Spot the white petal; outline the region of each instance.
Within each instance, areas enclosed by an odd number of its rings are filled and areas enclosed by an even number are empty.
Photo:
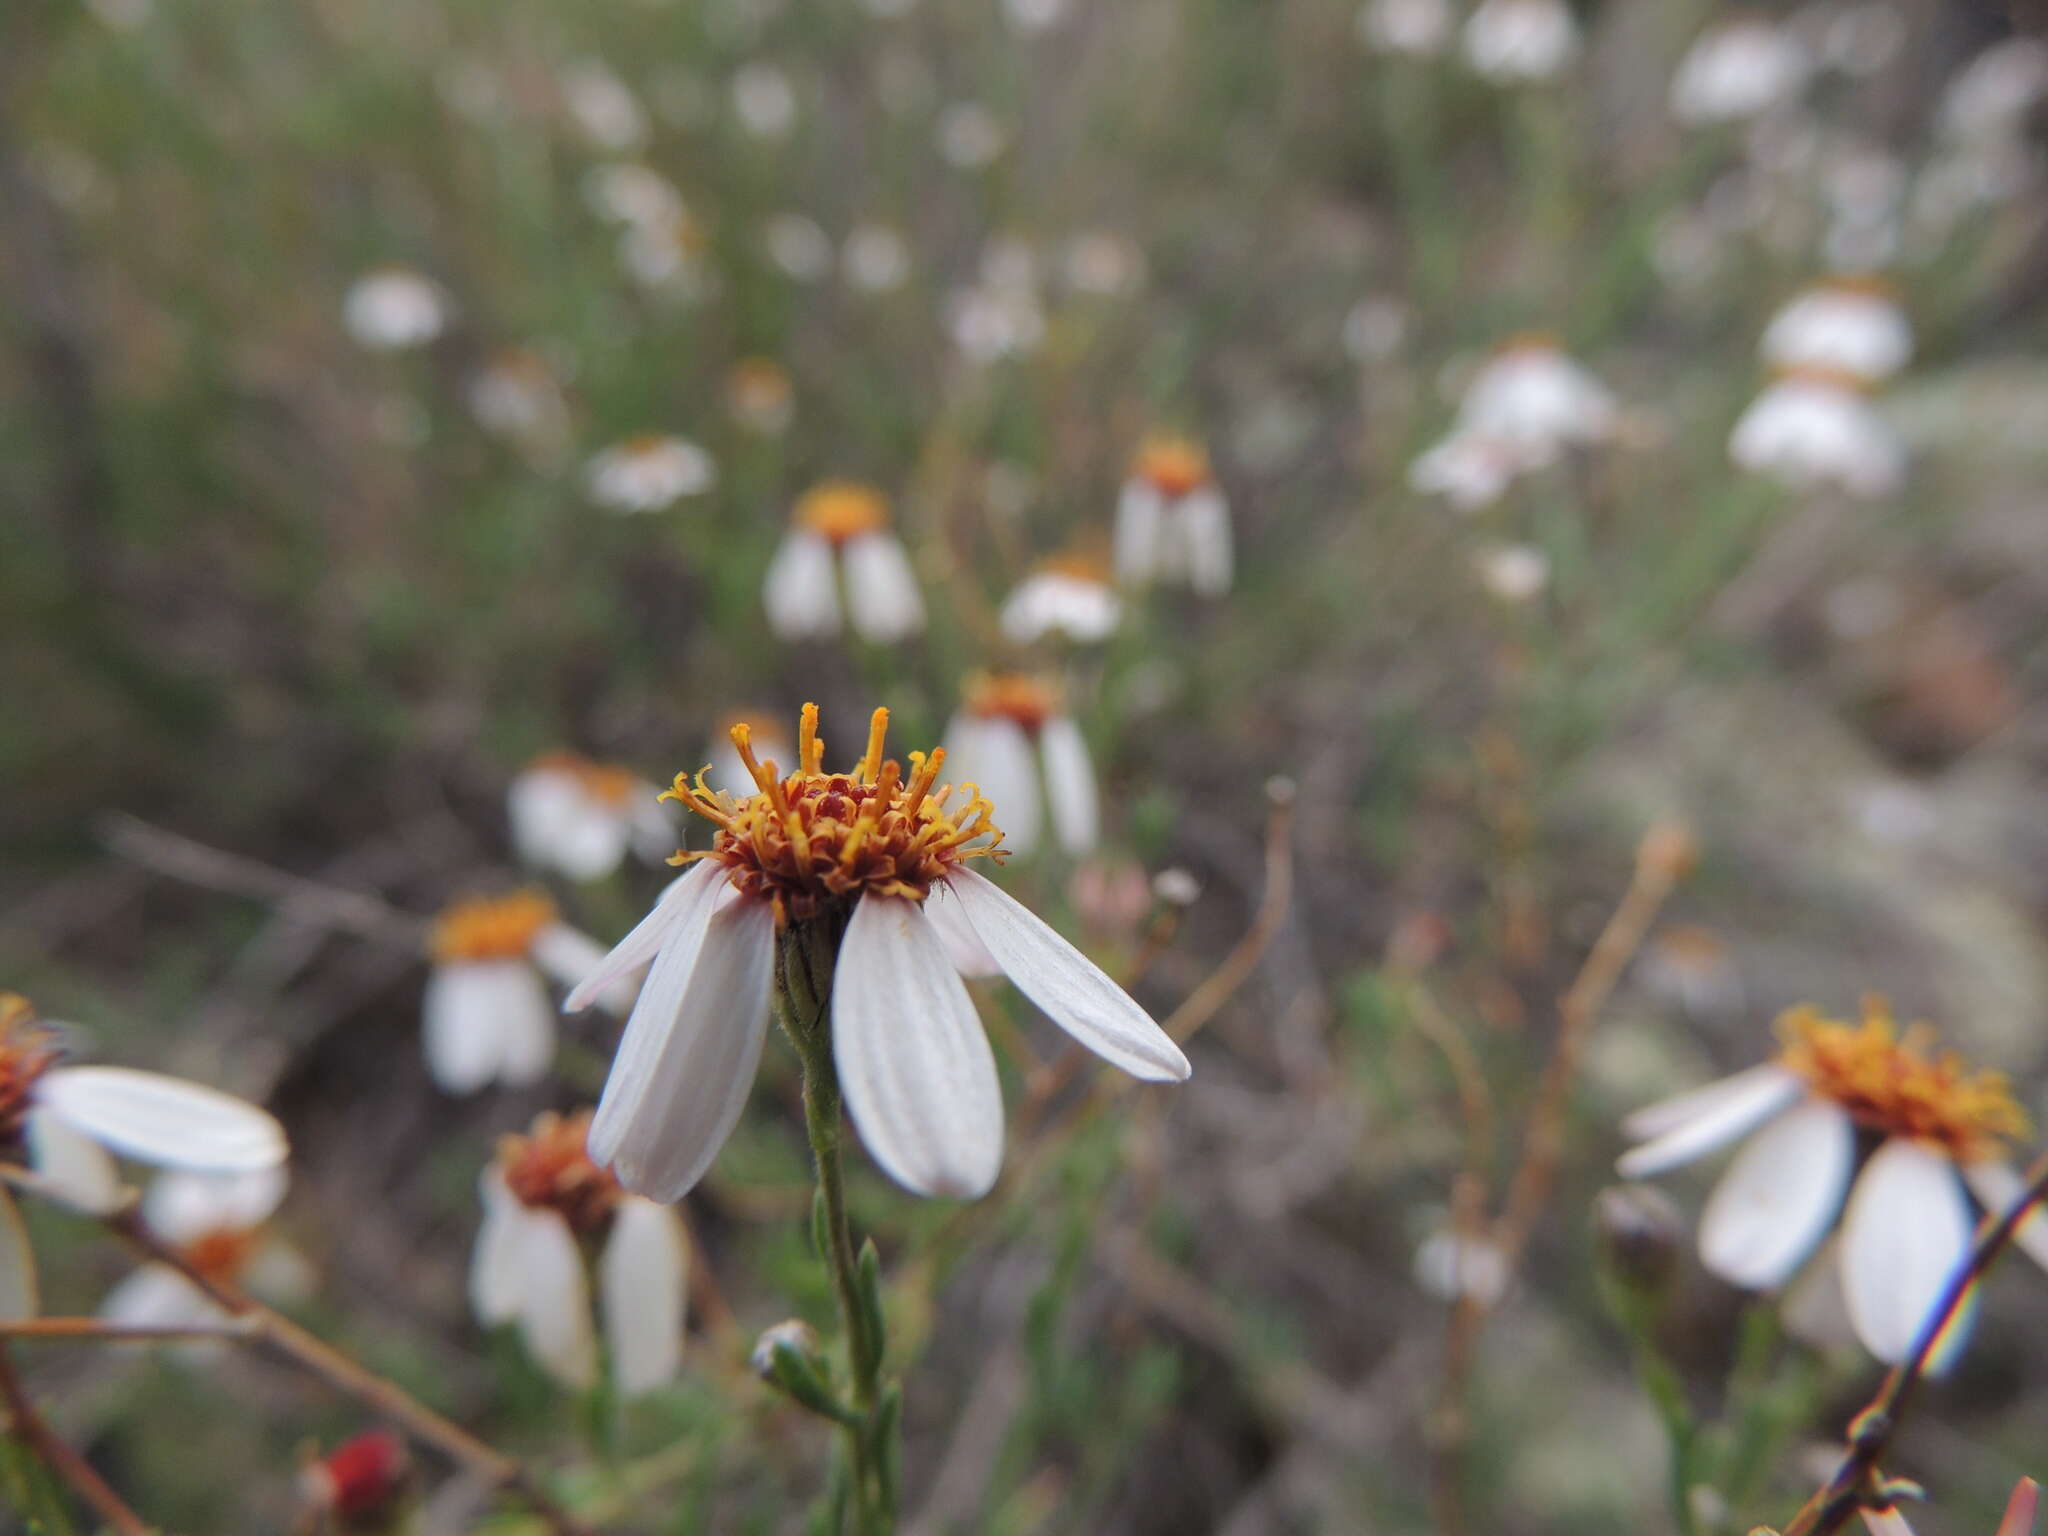
[[[626,817],[631,846],[638,857],[651,863],[661,862],[677,850],[682,840],[668,803],[659,799],[659,791],[651,785],[636,785]]]
[[[489,1327],[512,1319],[519,1311],[524,1277],[520,1259],[521,1210],[495,1165],[486,1167],[478,1183],[485,1214],[472,1252],[468,1283],[471,1307],[479,1322]]]
[[[988,1192],[1001,1168],[1004,1106],[993,1054],[965,986],[916,902],[868,893],[859,900],[847,929],[836,966],[831,1007],[834,1056],[850,1116],[869,1152],[890,1177],[917,1194],[972,1198]]]
[[[439,964],[431,971],[422,1001],[423,1046],[430,1075],[443,1092],[459,1095],[473,1093],[500,1077],[510,1083],[535,1081],[553,1057],[552,1006],[538,974],[526,960],[500,959]]]
[[[516,987],[508,982],[503,1007],[497,1078],[502,1084],[512,1087],[530,1086],[545,1077],[554,1059],[556,1044],[556,1009],[538,973],[529,965],[520,965],[523,976]]]
[[[1021,855],[1031,853],[1039,843],[1043,801],[1038,766],[1029,740],[1020,726],[1006,717],[983,718],[962,713],[949,724],[945,737],[947,777],[955,783],[973,782],[994,807],[994,819],[1004,831],[1004,846]]]
[[[1795,1075],[1780,1065],[1768,1062],[1637,1109],[1621,1119],[1622,1133],[1633,1142],[1655,1139],[1718,1108],[1724,1099],[1743,1098],[1762,1089],[1763,1084],[1781,1084],[1796,1080]]]
[[[552,865],[568,825],[583,813],[588,798],[575,776],[548,767],[524,771],[514,778],[507,794],[507,815],[514,847],[523,862],[543,866]]]
[[[978,979],[1000,976],[1003,970],[990,954],[961,908],[957,897],[946,883],[941,880],[931,888],[924,906],[925,915],[929,924],[937,933],[955,967],[963,977]]]
[[[565,1221],[555,1212],[522,1209],[518,1216],[517,1250],[523,1274],[518,1316],[522,1337],[533,1356],[559,1383],[575,1391],[594,1386],[597,1373],[596,1341],[590,1311],[589,1289],[582,1254]]]
[[[605,878],[617,869],[628,847],[628,828],[623,818],[609,807],[586,803],[557,824],[544,864],[551,865],[573,881],[586,882]]]
[[[1995,1160],[1984,1160],[1966,1166],[1962,1171],[1969,1188],[1986,1210],[1995,1216],[2002,1216],[2026,1194],[2026,1181],[2010,1164]],[[2048,1268],[2048,1215],[2038,1203],[2014,1231],[2012,1242],[2043,1268]]]
[[[13,1322],[34,1318],[39,1311],[38,1292],[33,1253],[26,1227],[12,1198],[0,1186],[0,1322]]]
[[[150,1230],[173,1244],[187,1244],[216,1231],[253,1231],[273,1214],[284,1197],[289,1179],[288,1169],[282,1166],[226,1175],[173,1170],[153,1179],[142,1204],[142,1216]]]
[[[1893,1507],[1882,1511],[1865,1509],[1861,1511],[1863,1521],[1871,1536],[1915,1536],[1911,1526],[1897,1508]]]
[[[532,960],[548,978],[567,988],[573,988],[604,964],[609,952],[595,940],[565,924],[551,923],[536,931],[530,949]],[[637,988],[629,985],[605,987],[598,999],[606,1008],[622,1015],[628,1011]]]
[[[1922,1326],[1969,1249],[1972,1232],[1970,1212],[1953,1161],[1927,1144],[1894,1137],[1878,1149],[1857,1181],[1843,1224],[1842,1279],[1851,1317],[1865,1346],[1882,1362],[1896,1365],[1912,1351]]]
[[[991,882],[969,869],[957,867],[945,877],[983,943],[1013,983],[1054,1021],[1097,1055],[1144,1080],[1185,1080],[1192,1069],[1180,1049],[1128,994],[1054,930]]]
[[[1752,1290],[1781,1286],[1818,1245],[1836,1216],[1854,1163],[1854,1128],[1845,1111],[1831,1101],[1810,1099],[1783,1113],[1743,1147],[1717,1184],[1699,1221],[1699,1248],[1704,1267],[1729,1282]]]
[[[123,1191],[117,1167],[105,1148],[50,1109],[39,1105],[31,1108],[26,1120],[31,1164],[55,1195],[77,1209],[92,1214],[109,1214],[122,1203]]]
[[[1681,1165],[1727,1145],[1800,1098],[1805,1089],[1796,1075],[1771,1067],[1740,1075],[1681,1098],[1647,1108],[1629,1123],[1669,1124],[1667,1129],[1617,1160],[1616,1169],[1624,1178],[1645,1178]],[[1676,1117],[1681,1105],[1693,1112],[1686,1119]]]
[[[1233,572],[1232,538],[1227,506],[1219,489],[1211,485],[1200,487],[1179,500],[1170,512],[1181,549],[1179,564],[1184,571],[1190,587],[1199,595],[1218,598],[1230,589]]]
[[[1142,586],[1151,582],[1159,570],[1161,533],[1165,502],[1156,489],[1141,479],[1132,479],[1125,483],[1120,493],[1115,514],[1113,563],[1117,581],[1127,586]]]
[[[660,1201],[678,1200],[701,1178],[738,1120],[753,1080],[765,1036],[775,939],[773,911],[766,902],[741,898],[714,915],[693,955],[684,957],[681,980],[662,975],[671,951],[658,958],[615,1063],[589,1137],[592,1159],[612,1167],[628,1190]],[[639,1054],[628,1051],[643,1008],[653,1009],[646,1045]]]
[[[681,1361],[689,1256],[681,1224],[672,1208],[629,1196],[618,1206],[600,1264],[600,1292],[606,1337],[616,1386],[624,1396],[638,1396],[674,1380]]]
[[[922,632],[926,619],[925,608],[910,559],[900,539],[889,533],[862,534],[848,541],[843,551],[847,606],[854,628],[865,638],[880,643],[892,642]]]
[[[223,1311],[183,1275],[166,1265],[149,1264],[134,1271],[111,1289],[101,1304],[99,1315],[107,1321],[130,1327],[191,1327],[220,1321]]]
[[[840,628],[840,611],[835,586],[835,563],[831,544],[822,537],[802,530],[788,533],[772,559],[764,581],[763,598],[770,629],[783,640],[830,636]]]
[[[700,926],[708,917],[710,901],[721,883],[721,869],[713,860],[695,862],[685,874],[670,882],[648,914],[606,956],[602,962],[576,983],[564,1003],[564,1012],[578,1012],[588,1007],[606,991],[654,958],[676,930],[691,922]]]
[[[284,1162],[288,1149],[283,1129],[270,1114],[239,1098],[173,1077],[125,1068],[92,1066],[59,1068],[46,1073],[38,1088],[37,1101],[112,1151],[148,1163],[221,1172],[247,1171]]]
[[[1043,765],[1045,791],[1057,840],[1066,853],[1079,856],[1093,850],[1099,838],[1099,806],[1094,770],[1084,738],[1072,719],[1061,714],[1047,718],[1040,732],[1040,749]]]

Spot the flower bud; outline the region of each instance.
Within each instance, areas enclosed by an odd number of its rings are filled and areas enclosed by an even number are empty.
[[[1602,1190],[1593,1202],[1595,1234],[1599,1263],[1608,1276],[1631,1292],[1652,1296],[1666,1289],[1675,1273],[1684,1237],[1684,1222],[1675,1204],[1658,1189],[1645,1184],[1622,1184]]]
[[[344,1531],[376,1532],[390,1529],[409,1492],[411,1466],[405,1443],[390,1429],[366,1431],[342,1443],[326,1456],[308,1462],[301,1474],[301,1490],[308,1505],[327,1514]]]
[[[750,1356],[751,1367],[762,1380],[816,1414],[845,1422],[849,1412],[829,1386],[830,1371],[815,1330],[801,1320],[789,1320],[766,1329],[760,1336]]]

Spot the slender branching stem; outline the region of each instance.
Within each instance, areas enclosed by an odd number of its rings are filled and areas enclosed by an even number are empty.
[[[0,1406],[4,1406],[9,1432],[70,1487],[104,1525],[118,1536],[148,1536],[155,1529],[131,1509],[74,1447],[60,1437],[38,1413],[15,1372],[4,1344],[0,1344]]]

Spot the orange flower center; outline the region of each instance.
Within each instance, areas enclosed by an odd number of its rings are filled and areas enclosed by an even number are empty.
[[[728,378],[728,386],[734,400],[747,409],[758,411],[778,410],[789,402],[793,391],[790,376],[780,364],[769,358],[749,357],[740,360],[733,365]]]
[[[183,1247],[182,1256],[201,1275],[214,1283],[234,1285],[253,1256],[260,1234],[253,1230],[222,1228],[204,1234]]]
[[[1772,377],[1778,381],[1807,383],[1859,395],[1869,394],[1873,382],[1865,376],[1846,369],[1813,364],[1800,364],[1772,369]]]
[[[968,679],[962,708],[980,718],[1001,718],[1013,721],[1028,734],[1036,735],[1061,706],[1061,692],[1056,682],[1035,675],[1014,673],[979,673]]]
[[[1039,562],[1037,569],[1043,574],[1063,577],[1104,587],[1110,586],[1111,577],[1108,565],[1099,555],[1084,551],[1074,551],[1049,557]]]
[[[1147,440],[1141,445],[1134,463],[1134,473],[1170,499],[1185,496],[1210,480],[1210,467],[1207,452],[1199,443],[1182,437],[1158,436]]]
[[[730,735],[759,792],[740,800],[707,786],[703,773],[678,775],[666,797],[676,799],[720,827],[710,851],[675,855],[672,864],[715,858],[740,892],[773,902],[778,924],[811,919],[828,907],[843,906],[866,890],[920,902],[952,865],[967,858],[1002,858],[992,807],[971,783],[960,786],[958,806],[948,809],[955,787],[935,785],[945,751],[911,752],[908,778],[899,762],[883,757],[889,711],[875,710],[865,753],[849,773],[826,773],[822,767],[824,743],[817,735],[818,707],[807,703],[800,716],[797,771],[783,776],[775,762],[756,760],[749,726],[735,725]]]
[[[798,526],[822,536],[836,544],[842,544],[858,536],[887,528],[890,520],[886,499],[873,488],[856,483],[834,481],[816,486],[799,499],[793,515]]]
[[[590,1160],[586,1147],[593,1111],[585,1110],[566,1117],[550,1112],[537,1117],[526,1136],[506,1135],[500,1141],[496,1158],[508,1189],[525,1207],[557,1211],[578,1234],[596,1234],[607,1225],[623,1193],[616,1177]]]
[[[556,909],[546,897],[530,890],[495,898],[479,898],[458,902],[443,910],[434,923],[428,944],[434,960],[445,963],[526,958],[536,933],[556,919]]]
[[[27,1114],[32,1104],[35,1083],[60,1055],[51,1035],[37,1024],[33,1004],[17,993],[0,993],[0,1146],[17,1142],[24,1132]]]
[[[1882,1133],[1935,1142],[1960,1161],[1970,1161],[1994,1151],[2000,1142],[2028,1135],[2028,1119],[2012,1097],[2004,1074],[1972,1071],[1954,1053],[1932,1054],[1932,1027],[1917,1023],[1898,1034],[1886,1003],[1876,998],[1866,1000],[1860,1025],[1827,1019],[1810,1006],[1792,1010],[1779,1019],[1780,1063],[1803,1078],[1816,1094],[1840,1104],[1858,1124]]]

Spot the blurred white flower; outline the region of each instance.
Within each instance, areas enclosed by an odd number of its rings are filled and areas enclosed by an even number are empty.
[[[784,212],[770,217],[765,227],[765,244],[769,257],[779,269],[792,279],[806,284],[819,282],[831,272],[834,258],[832,242],[824,230],[815,221],[800,213]]]
[[[1679,122],[1696,126],[1753,117],[1801,94],[1811,73],[1814,62],[1805,43],[1791,29],[1761,17],[1746,16],[1716,25],[1696,38],[1674,74],[1669,93],[1669,109]]]
[[[1770,475],[1798,489],[1834,485],[1860,497],[1880,497],[1896,491],[1904,481],[1905,451],[1896,434],[1850,381],[1823,374],[1791,374],[1770,384],[1738,419],[1730,438],[1730,456],[1741,468]]]
[[[1449,0],[1368,0],[1357,12],[1354,25],[1358,40],[1375,51],[1425,56],[1439,55],[1448,44],[1454,19]]]
[[[1153,893],[1158,900],[1172,906],[1185,908],[1193,905],[1201,896],[1202,888],[1200,881],[1191,871],[1179,866],[1170,866],[1156,873],[1152,882]]]
[[[158,1176],[145,1194],[141,1212],[145,1225],[206,1279],[254,1293],[273,1303],[300,1300],[310,1293],[315,1278],[310,1263],[288,1243],[264,1227],[286,1194],[288,1174],[284,1165],[233,1175],[173,1171]],[[129,1327],[198,1327],[225,1322],[227,1312],[186,1275],[168,1264],[150,1263],[137,1268],[109,1291],[98,1312],[107,1321]]]
[[[592,58],[575,62],[563,70],[560,80],[561,99],[574,125],[592,147],[611,152],[625,152],[638,148],[648,136],[647,117],[636,96],[607,65]]]
[[[618,224],[654,224],[681,219],[685,212],[684,201],[675,186],[665,177],[642,163],[619,162],[593,166],[582,178],[585,201],[599,217]]]
[[[1774,1291],[1789,1282],[1840,1218],[1839,1274],[1854,1331],[1875,1357],[1891,1365],[1905,1358],[1970,1244],[1973,1224],[1965,1184],[1989,1210],[2003,1212],[2019,1194],[2023,1181],[2005,1157],[2005,1143],[2026,1125],[1998,1073],[1971,1074],[1953,1055],[1932,1056],[1924,1025],[1899,1036],[1883,1003],[1870,1000],[1860,1025],[1824,1019],[1810,1007],[1793,1010],[1778,1022],[1783,1046],[1773,1061],[1639,1111],[1622,1122],[1625,1134],[1640,1144],[1616,1164],[1624,1178],[1649,1177],[1695,1160],[1744,1137],[1749,1138],[1712,1192],[1699,1222],[1699,1250],[1704,1267],[1736,1287]],[[2048,1265],[2048,1219],[2036,1213],[2019,1227],[2016,1245]],[[1952,1363],[1968,1323],[1968,1307],[1930,1362],[1936,1371]],[[1883,1138],[1855,1177],[1859,1131]]]
[[[1003,807],[1004,846],[1023,856],[1039,847],[1043,823],[1049,811],[1054,837],[1063,852],[1075,857],[1092,851],[1099,840],[1099,802],[1091,756],[1079,728],[1064,711],[1061,690],[1051,679],[1020,673],[982,673],[968,679],[961,704],[943,735],[950,775],[975,785],[984,796]]]
[[[1496,351],[1472,376],[1461,401],[1458,419],[1461,428],[1480,431],[1536,448],[1597,442],[1613,435],[1618,415],[1613,395],[1597,378],[1546,337],[1523,337],[1509,342]]]
[[[145,25],[154,13],[154,0],[88,0],[88,8],[96,18],[111,29],[118,31],[135,31]]]
[[[616,1179],[593,1163],[586,1149],[591,1117],[587,1111],[575,1116],[541,1115],[525,1136],[507,1136],[478,1182],[484,1213],[471,1260],[469,1288],[473,1312],[485,1327],[514,1322],[529,1353],[560,1385],[577,1392],[592,1388],[598,1379],[597,1335],[593,1324],[584,1243],[603,1243],[596,1265],[598,1297],[614,1387],[630,1399],[673,1382],[683,1356],[689,1261],[688,1241],[675,1211],[623,1191]]]
[[[1143,252],[1129,238],[1107,231],[1085,231],[1072,236],[1063,246],[1060,271],[1068,288],[1074,292],[1097,297],[1112,297],[1138,289],[1144,283],[1146,266]]]
[[[891,292],[901,288],[908,279],[911,261],[908,244],[900,232],[885,224],[864,221],[848,232],[841,251],[841,266],[848,284],[857,290],[870,293]]]
[[[427,945],[432,963],[422,1002],[423,1046],[430,1076],[445,1093],[467,1095],[496,1082],[516,1088],[540,1081],[554,1061],[557,1013],[546,986],[547,978],[567,987],[580,983],[604,956],[603,946],[560,921],[552,903],[538,892],[524,891],[496,898],[477,898],[454,903],[436,916]],[[601,998],[608,1009],[623,1014],[635,996],[632,978],[624,977]]]
[[[398,266],[386,266],[367,273],[351,286],[344,301],[344,324],[356,343],[372,350],[401,350],[423,345],[439,336],[447,323],[448,304],[441,286],[414,270]]]
[[[1045,333],[1045,317],[1037,294],[1031,288],[986,284],[954,291],[948,302],[949,330],[957,347],[968,361],[982,367],[1037,348]]]
[[[1490,594],[1504,602],[1517,603],[1527,602],[1541,595],[1549,585],[1551,571],[1549,558],[1538,547],[1526,544],[1496,544],[1482,547],[1474,554],[1474,566],[1482,585]]]
[[[716,283],[704,260],[705,243],[701,229],[685,212],[673,218],[635,221],[622,230],[619,241],[620,262],[635,281],[648,288],[668,291],[683,299],[697,299],[709,295]]]
[[[1891,288],[1882,282],[1838,279],[1805,290],[1778,311],[1765,329],[1759,348],[1764,361],[1777,369],[1834,371],[1867,384],[1887,379],[1905,367],[1914,345],[1910,322]]]
[[[938,147],[943,160],[960,169],[981,169],[994,162],[1006,148],[1007,136],[1000,122],[988,108],[979,102],[967,101],[950,104],[941,112],[938,121]]]
[[[507,811],[514,846],[521,860],[533,868],[555,871],[578,882],[602,879],[615,871],[629,851],[649,863],[665,860],[678,846],[678,833],[657,788],[621,765],[598,762],[571,752],[554,752],[536,759],[515,775],[508,790]]]
[[[1475,70],[1493,80],[1504,82],[1543,80],[1555,76],[1573,61],[1579,48],[1578,25],[1564,0],[1483,0],[1464,25],[1463,44],[1467,60]]]
[[[1004,1108],[996,1065],[947,935],[981,952],[1073,1037],[1109,1062],[1149,1082],[1185,1079],[1187,1059],[1141,1008],[1073,946],[969,865],[997,854],[990,800],[936,788],[945,753],[911,754],[909,777],[886,753],[887,710],[875,711],[862,757],[849,771],[825,773],[815,708],[804,709],[792,773],[759,761],[743,726],[734,735],[759,792],[741,799],[703,791],[679,777],[675,792],[720,829],[712,851],[676,883],[590,980],[591,987],[652,958],[653,970],[624,1034],[589,1139],[590,1155],[630,1189],[663,1200],[679,1198],[701,1178],[742,1112],[765,1038],[779,930],[846,913],[830,990],[830,1044],[850,1119],[875,1162],[900,1185],[918,1194],[973,1198],[989,1191],[1001,1168]]]
[[[1457,428],[1419,455],[1410,465],[1407,477],[1410,487],[1419,492],[1443,497],[1457,512],[1472,512],[1497,502],[1521,473],[1549,464],[1556,455],[1547,446],[1533,453],[1528,444],[1477,429]]]
[[[596,454],[586,468],[586,487],[593,503],[619,513],[645,513],[664,509],[681,497],[706,493],[716,482],[716,469],[709,455],[700,446],[678,437],[652,434],[631,437]]]
[[[787,370],[771,358],[751,357],[738,360],[727,373],[726,386],[728,408],[735,422],[744,429],[766,436],[779,434],[787,429],[793,419],[795,407],[793,385]]]
[[[1228,505],[1203,445],[1182,437],[1155,435],[1142,442],[1117,500],[1114,535],[1114,568],[1119,583],[1140,588],[1156,582],[1184,584],[1200,596],[1218,597],[1229,591],[1234,575],[1234,552]]]
[[[1505,1257],[1496,1245],[1481,1235],[1460,1235],[1446,1226],[1428,1236],[1415,1253],[1413,1271],[1418,1285],[1433,1298],[1452,1303],[1469,1300],[1487,1309],[1497,1304],[1505,1292],[1509,1277]]]
[[[857,634],[875,643],[892,643],[923,631],[925,607],[906,548],[890,527],[889,505],[879,491],[861,484],[833,481],[814,486],[795,504],[789,529],[774,556],[764,580],[763,599],[771,631],[784,640],[833,637],[841,631],[843,610]]]
[[[1069,0],[1002,0],[1003,15],[1012,28],[1020,33],[1031,34],[1044,31],[1056,25],[1067,13]]]
[[[787,74],[780,67],[765,63],[751,63],[735,71],[729,84],[735,114],[744,130],[758,139],[773,141],[786,138],[795,128],[798,106],[795,89]]]
[[[1020,645],[1030,645],[1055,631],[1076,644],[1097,644],[1107,639],[1120,623],[1122,607],[1106,569],[1087,556],[1064,556],[1044,561],[1011,592],[1000,610],[1000,623],[1005,637]]]
[[[539,353],[527,348],[507,348],[493,355],[468,381],[468,400],[472,416],[485,431],[520,444],[550,458],[565,448],[569,427],[568,405],[555,371]]]
[[[1940,112],[1941,129],[1951,137],[1965,141],[2014,140],[2022,133],[2029,113],[2048,95],[2048,40],[2019,35],[1985,49],[1951,79],[1944,91]]]

